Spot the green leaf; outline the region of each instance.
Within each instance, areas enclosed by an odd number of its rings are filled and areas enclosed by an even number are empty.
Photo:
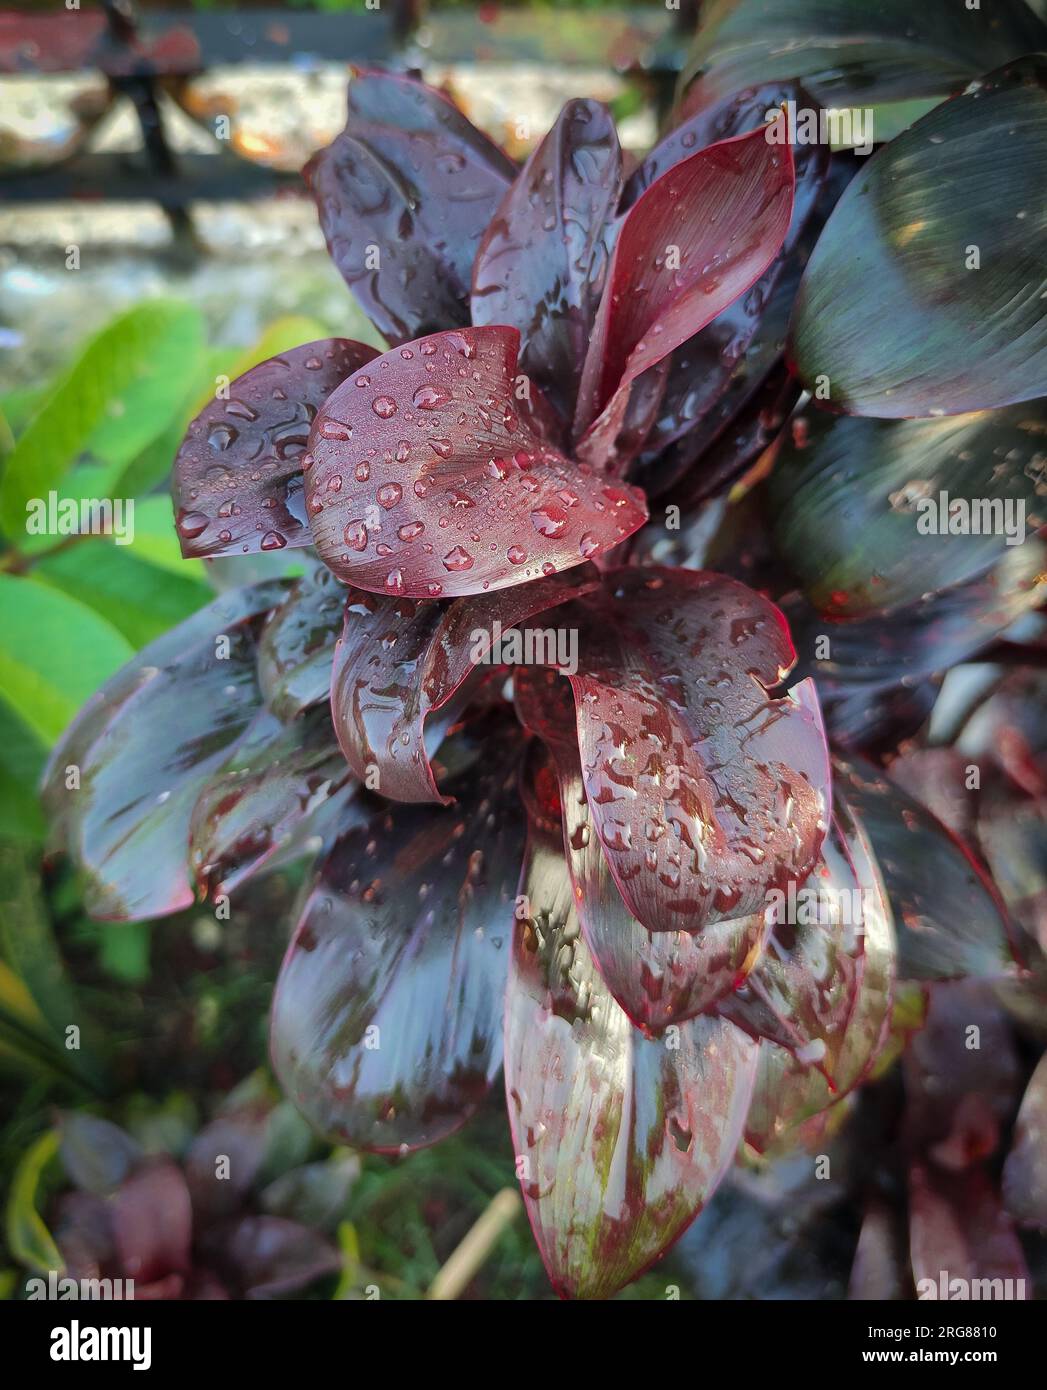
[[[104,618],[136,648],[146,644],[208,602],[212,594],[203,582],[192,577],[190,567],[183,561],[181,575],[136,558],[135,546],[120,547],[106,537],[89,538],[70,548],[44,557],[34,566],[33,578],[87,604]],[[161,500],[170,512],[166,499]]]
[[[26,502],[59,487],[74,464],[84,454],[115,469],[122,468],[165,428],[196,377],[203,341],[202,319],[197,309],[171,301],[157,300],[141,304],[108,324],[89,344],[41,404],[7,458],[0,494],[0,522],[10,538],[25,537]],[[42,538],[35,536],[25,548],[38,550]]]
[[[1043,298],[1047,257],[1047,208],[1041,191],[1047,154],[1047,57],[1036,55],[999,70],[925,116],[868,161],[843,193],[813,252],[795,303],[788,352],[800,381],[831,411],[884,418],[951,415],[1026,401],[1047,391],[1047,301]]]
[[[126,639],[87,605],[31,579],[0,575],[0,689],[9,705],[46,744],[50,745],[69,723],[86,699],[134,653]]]
[[[38,798],[37,789],[46,759],[46,747],[4,701],[0,699],[0,839],[22,842],[38,842],[44,840],[45,824]]]
[[[704,88],[721,95],[775,81],[798,79],[820,106],[870,105],[932,96],[945,97],[988,69],[1046,46],[1047,31],[1021,0],[994,0],[976,8],[958,0],[840,0],[714,0],[702,6],[702,19],[684,70],[684,85],[700,77]],[[876,139],[890,138],[877,128]]]
[[[64,1272],[64,1261],[38,1209],[44,1172],[56,1156],[59,1145],[59,1135],[54,1131],[48,1131],[34,1142],[20,1160],[11,1183],[6,1212],[6,1239],[11,1252],[20,1263],[40,1274],[53,1270],[60,1273]]]
[[[203,561],[184,559],[174,527],[172,502],[168,495],[137,499],[135,503],[134,524],[134,539],[130,549],[135,557],[151,565],[182,577],[207,582],[207,568]]]
[[[99,962],[109,975],[127,984],[142,984],[149,978],[150,966],[151,924],[147,922],[111,924],[100,935]]]

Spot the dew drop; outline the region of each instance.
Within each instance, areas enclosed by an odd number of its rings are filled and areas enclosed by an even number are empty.
[[[473,556],[461,546],[456,546],[445,555],[442,562],[446,569],[453,572],[459,572],[471,569],[474,563]]]
[[[397,412],[397,406],[395,401],[389,396],[382,395],[375,398],[372,403],[372,410],[379,418],[386,419],[390,418]]]
[[[402,487],[397,483],[387,483],[378,489],[376,496],[380,505],[387,510],[392,508],[400,502],[403,492]]]

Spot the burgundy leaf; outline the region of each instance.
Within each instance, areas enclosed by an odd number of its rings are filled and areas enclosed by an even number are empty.
[[[593,963],[574,916],[570,881],[558,842],[533,827],[522,890],[529,915],[516,929],[506,1005],[505,1077],[516,1162],[532,1227],[552,1283],[562,1296],[606,1298],[645,1269],[686,1229],[716,1188],[734,1158],[750,1096],[759,1048],[725,1020],[703,1017],[681,1025],[663,1040],[646,1040],[614,1002]]]
[[[502,999],[522,841],[517,789],[518,731],[510,729],[486,743],[483,764],[450,785],[459,802],[454,808],[399,807],[341,838],[320,866],[281,971],[272,1011],[272,1060],[286,1092],[319,1131],[370,1151],[392,1152],[433,1143],[459,1127],[483,1100],[500,1066]]]
[[[520,366],[569,420],[571,416],[610,251],[614,213],[622,184],[622,156],[612,116],[601,103],[581,98],[566,103],[552,129],[537,146],[503,200],[480,244],[473,272],[472,319],[475,325],[506,324],[519,328],[521,336]]]
[[[343,788],[352,776],[337,743],[327,710],[318,708],[285,727],[269,712],[261,711],[225,763],[205,784],[192,810],[189,832],[189,858],[198,887],[207,895],[229,894],[262,869],[328,799]]]
[[[248,1299],[264,1299],[285,1297],[322,1277],[336,1273],[342,1265],[339,1254],[330,1241],[319,1232],[289,1220],[271,1215],[251,1215],[208,1232],[203,1249],[226,1279]]]
[[[571,674],[584,779],[594,827],[627,908],[650,930],[700,930],[704,924],[763,912],[768,891],[805,878],[816,863],[831,811],[828,756],[813,688],[805,684],[784,695],[769,695],[792,666],[794,655],[784,620],[772,604],[745,586],[720,575],[653,567],[615,572],[600,593],[571,607],[582,627],[578,674]]]
[[[963,841],[944,826],[927,808],[911,798],[868,763],[838,761],[835,769],[847,798],[867,829],[884,879],[899,934],[899,974],[902,979],[945,980],[972,976],[985,979],[1000,979],[1015,975],[1017,968],[1011,923],[994,884]]]
[[[545,738],[553,752],[558,776],[558,811],[562,813],[563,842],[572,881],[575,908],[589,952],[608,989],[635,1026],[650,1037],[662,1034],[668,1026],[704,1012],[741,983],[756,961],[764,934],[764,914],[710,924],[698,933],[683,931],[650,932],[629,913],[613,880],[597,836],[592,830],[592,821],[581,773],[570,687],[551,670],[520,669],[514,674],[514,695],[522,723]],[[541,778],[545,766],[539,764],[534,773]]]
[[[317,566],[315,570],[298,579],[284,603],[270,616],[261,633],[258,652],[258,678],[265,704],[280,720],[291,721],[304,710],[327,700],[330,694],[331,668],[335,643],[342,628],[346,589],[325,566]]]
[[[192,1232],[192,1213],[188,1188],[181,1172],[168,1157],[150,1160],[125,1181],[111,1200],[110,1206],[115,1242],[124,1276],[135,1280],[136,1284],[148,1285],[171,1275],[185,1275],[189,1270]]]
[[[307,164],[304,174],[316,202],[329,254],[364,310],[387,340],[397,344],[434,331],[467,324],[471,272],[477,245],[516,172],[513,163],[442,94],[409,76],[364,70],[349,84],[347,125],[342,133]]]
[[[938,1166],[958,1171],[992,1155],[998,1146],[1001,1128],[1011,1119],[1018,1102],[1019,1066],[1009,1022],[990,990],[983,981],[965,980],[936,986],[931,990],[925,1027],[913,1038],[903,1062],[907,1096],[906,1139],[913,1150],[931,1157]]]
[[[1028,1084],[1016,1121],[1012,1146],[1003,1169],[1002,1186],[1005,1204],[1012,1217],[1021,1224],[1047,1230],[1047,1097],[1047,1055],[1040,1060]]]
[[[266,1105],[242,1105],[226,1114],[220,1114],[196,1135],[185,1157],[184,1172],[196,1218],[211,1218],[234,1213],[247,1198],[265,1156],[270,1113]]]
[[[425,724],[428,714],[443,709],[474,672],[511,660],[511,651],[502,654],[499,638],[527,619],[597,586],[598,578],[588,564],[577,571],[551,576],[501,592],[462,598],[447,606],[408,599],[386,599],[361,591],[350,591],[346,604],[344,633],[336,648],[332,681],[332,718],[342,750],[357,777],[385,797],[402,802],[449,801],[438,790],[425,748]],[[545,636],[540,629],[527,639],[534,642]],[[551,651],[555,652],[555,632],[550,629]]]
[[[100,1196],[86,1190],[63,1193],[57,1202],[54,1224],[55,1241],[62,1255],[66,1276],[77,1279],[119,1278],[122,1274],[117,1255],[110,1204]]]
[[[261,703],[255,673],[255,624],[286,593],[285,585],[268,584],[226,595],[139,653],[111,682],[115,699],[104,724],[104,706],[87,705],[52,757],[45,787],[45,803],[60,805],[68,851],[87,876],[84,902],[90,914],[101,919],[132,920],[165,915],[189,906],[194,900],[187,855],[190,818],[197,797],[249,724]]]
[[[910,1171],[910,1257],[918,1298],[1025,1299],[1031,1280],[1020,1242],[983,1167],[973,1167],[960,1174],[948,1174],[917,1164]]]
[[[784,134],[783,118],[770,126],[708,147],[680,162],[653,183],[628,211],[620,228],[585,364],[575,421],[576,434],[580,436],[632,381],[700,330],[758,279],[778,252],[790,223],[793,183],[792,151],[788,143],[773,143],[767,133]]]
[[[449,597],[503,588],[571,567],[617,545],[647,519],[642,493],[625,485],[613,486],[567,459],[538,436],[515,387],[518,334],[514,328],[488,327],[439,334],[387,353],[333,393],[315,419],[310,441],[312,461],[305,474],[309,514],[319,554],[340,578],[372,592],[422,598]]]
[[[348,339],[332,338],[304,344],[253,367],[230,384],[228,397],[212,400],[191,422],[174,463],[173,488],[177,532],[185,557],[228,555],[309,545],[313,543],[305,511],[301,465],[313,419],[322,403],[344,379],[378,355],[376,349]]]

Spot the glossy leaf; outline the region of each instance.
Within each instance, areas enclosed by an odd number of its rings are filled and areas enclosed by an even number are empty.
[[[702,931],[649,931],[626,909],[595,832],[582,778],[570,688],[553,670],[524,668],[514,673],[514,695],[521,722],[545,739],[554,756],[558,786],[557,822],[562,819],[563,845],[572,880],[575,910],[588,948],[608,990],[636,1027],[651,1037],[661,1035],[668,1026],[709,1010],[724,995],[739,986],[756,962],[765,933],[764,913],[707,925]],[[539,763],[532,774],[540,780],[549,770]]]
[[[346,602],[344,631],[336,649],[332,681],[332,718],[341,747],[355,775],[370,788],[397,802],[447,801],[437,787],[424,742],[427,716],[445,708],[472,675],[509,661],[511,652],[502,653],[502,638],[517,625],[596,586],[599,580],[589,565],[501,592],[461,598],[446,606],[407,599],[380,598],[366,592],[350,590]],[[556,652],[555,630],[550,628],[548,649],[543,629],[528,639],[534,647],[541,634],[541,651]]]
[[[615,571],[600,594],[577,604],[581,628],[579,671],[571,675],[584,779],[595,830],[626,906],[649,930],[699,930],[706,924],[762,911],[768,890],[805,877],[816,862],[830,814],[828,757],[813,689],[807,685],[788,693],[769,695],[792,666],[794,654],[782,616],[767,600],[732,580],[714,574],[654,568]]]
[[[1016,964],[1007,916],[994,885],[966,846],[928,811],[868,764],[836,765],[836,773],[844,793],[865,826],[886,885],[898,932],[900,978],[922,980],[948,980],[970,976],[985,979],[1000,979],[1015,974]]]
[[[781,0],[712,0],[703,7],[702,20],[685,68],[684,83],[700,75],[708,98],[759,83],[794,78],[802,79],[819,105],[828,107],[861,106],[925,96],[945,96],[990,67],[1045,46],[1047,34],[1042,24],[1021,0],[1012,0],[986,8],[965,8],[960,16],[949,0],[924,0],[918,8],[903,0]]]
[[[778,252],[790,223],[794,177],[791,146],[769,140],[766,128],[703,149],[679,163],[651,185],[626,214],[618,234],[583,373],[575,422],[576,436],[581,436],[606,409],[612,416],[623,408],[614,400],[629,384],[700,330],[758,279]]]
[[[612,486],[543,442],[516,391],[518,333],[507,327],[489,327],[439,334],[388,353],[342,385],[327,401],[314,422],[309,447],[315,461],[306,471],[307,502],[318,553],[339,577],[369,591],[407,597],[451,597],[504,588],[570,567],[616,546],[647,519],[642,494],[624,485]]]
[[[1037,172],[1047,155],[1047,58],[1030,57],[994,73],[924,117],[868,161],[843,194],[812,255],[795,306],[789,353],[797,374],[807,389],[830,383],[826,405],[835,411],[886,418],[955,414],[1003,406],[1043,394],[1047,380],[1047,313],[1041,296],[1047,227]]]
[[[53,755],[44,792],[45,802],[55,809],[68,851],[87,876],[85,903],[92,915],[105,919],[133,920],[175,912],[194,901],[186,862],[190,815],[198,795],[249,723],[260,703],[255,672],[255,640],[253,622],[282,592],[280,585],[261,586],[223,598],[141,652],[83,711]]]
[[[566,102],[554,126],[535,149],[506,195],[480,243],[473,272],[472,319],[475,325],[509,324],[521,333],[520,366],[570,420],[613,238],[613,219],[622,184],[622,156],[613,120],[605,107],[591,99]]]
[[[393,1152],[434,1143],[459,1127],[482,1102],[500,1066],[502,999],[522,841],[515,772],[520,737],[514,733],[486,745],[483,764],[452,785],[459,804],[446,809],[399,807],[339,839],[318,870],[280,974],[272,1012],[272,1060],[285,1091],[317,1130],[368,1151]]]
[[[1047,521],[1036,487],[1047,419],[1042,403],[1032,403],[938,420],[881,421],[829,416],[812,410],[792,422],[768,485],[777,548],[803,585],[810,602],[831,617],[857,617],[907,604],[978,576]],[[953,533],[939,534],[939,528],[952,525]]]
[[[228,895],[260,870],[296,835],[301,833],[317,810],[349,782],[351,773],[339,749],[326,708],[310,712],[287,727],[266,711],[260,712],[225,764],[205,784],[192,810],[189,829],[189,858],[199,890],[213,896]]]
[[[286,722],[295,718],[305,710],[328,699],[331,685],[331,671],[336,641],[342,629],[347,590],[326,567],[318,566],[296,581],[283,604],[275,610],[262,629],[258,650],[258,677],[265,705],[278,717]]]
[[[573,913],[570,880],[557,842],[537,835],[531,842],[523,886],[531,915],[516,928],[507,997],[505,1067],[509,1114],[525,1203],[550,1278],[561,1296],[606,1298],[652,1263],[686,1228],[716,1188],[733,1159],[743,1125],[759,1048],[727,1022],[704,1017],[682,1025],[673,1044],[643,1038],[615,1003],[593,963]]]
[[[350,82],[346,129],[312,159],[303,172],[316,202],[329,253],[366,313],[389,342],[400,343],[434,331],[467,324],[472,265],[477,246],[516,171],[511,162],[443,94],[411,77],[365,70]]]
[[[301,468],[312,422],[320,406],[341,382],[379,354],[373,347],[346,339],[329,338],[303,344],[257,365],[228,385],[228,395],[212,399],[190,423],[174,463],[173,490],[177,531],[185,557],[241,554],[308,545],[313,541],[306,516]]]
[[[1044,1136],[1047,1131],[1047,1057],[1041,1057],[1026,1089],[1016,1121],[1012,1146],[1003,1168],[1002,1187],[1004,1201],[1010,1215],[1021,1224],[1047,1230],[1047,1155],[1044,1144]]]

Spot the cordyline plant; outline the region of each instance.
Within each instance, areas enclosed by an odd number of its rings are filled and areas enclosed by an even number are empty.
[[[855,1088],[898,1054],[928,981],[1005,981],[1034,1010],[1044,996],[1035,925],[1007,910],[968,834],[945,824],[936,781],[907,785],[890,774],[898,750],[957,740],[925,724],[945,672],[983,648],[1022,653],[1041,597],[1044,466],[1044,209],[1035,187],[1047,150],[1047,63],[1023,57],[974,84],[950,75],[943,102],[867,160],[790,140],[790,110],[812,100],[775,75],[696,82],[669,132],[641,163],[624,156],[606,108],[575,99],[519,170],[440,93],[412,78],[364,71],[350,83],[348,126],[305,170],[333,260],[390,349],[330,338],[255,366],[192,421],[174,467],[176,525],[186,557],[305,548],[307,573],[231,591],[144,651],[86,706],[54,754],[44,792],[60,845],[85,871],[90,912],[113,921],[159,916],[236,886],[296,850],[316,856],[272,1005],[272,1060],[287,1094],[321,1133],[388,1155],[437,1142],[469,1119],[503,1070],[518,1171],[533,1230],[555,1288],[564,1295],[607,1297],[659,1257],[701,1211],[743,1145],[758,1153],[821,1137],[839,1121]],[[968,505],[981,498],[1027,506],[1024,546],[997,534],[928,533],[919,504],[941,488]],[[1008,793],[1042,805],[1039,786],[1001,774]]]

